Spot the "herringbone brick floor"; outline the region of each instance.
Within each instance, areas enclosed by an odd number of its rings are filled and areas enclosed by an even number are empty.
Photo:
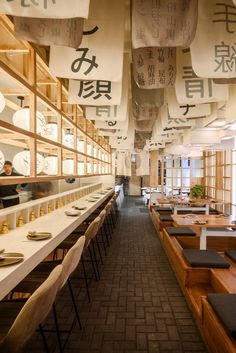
[[[101,271],[101,280],[97,283],[94,279],[91,284],[92,303],[88,303],[84,290],[76,286],[83,330],[79,330],[78,325],[75,326],[64,353],[167,353],[204,353],[208,352],[199,334],[190,311],[163,250],[149,216],[145,211],[145,207],[142,203],[141,198],[127,197],[124,202],[109,251]],[[64,326],[69,327],[73,316],[73,311],[66,290],[59,296],[57,306],[60,313],[60,320]],[[43,352],[41,341],[36,335],[28,346],[29,352]],[[55,336],[50,335],[49,340],[52,352],[58,352]]]

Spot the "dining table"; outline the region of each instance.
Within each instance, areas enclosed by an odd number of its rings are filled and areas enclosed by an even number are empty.
[[[7,266],[0,266],[0,300],[1,300],[22,280],[41,262],[67,237],[80,225],[102,204],[114,193],[114,188],[104,189],[98,190],[49,213],[42,216],[31,222],[27,223],[23,226],[11,230],[6,234],[0,234],[0,265],[1,265],[1,256],[5,253],[18,253],[23,255],[23,260],[13,265]],[[36,241],[26,235],[30,234],[34,234],[34,232],[45,233],[51,233],[51,238]],[[82,209],[76,213],[76,207]]]
[[[236,236],[236,222],[235,218],[231,215],[204,215],[188,214],[183,215],[172,215],[173,222],[176,227],[194,227],[199,229],[200,241],[200,249],[206,250],[207,246],[207,236]]]

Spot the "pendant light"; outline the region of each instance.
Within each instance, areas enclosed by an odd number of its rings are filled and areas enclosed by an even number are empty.
[[[51,121],[46,124],[45,128],[42,132],[41,135],[44,137],[49,139],[53,141],[57,141],[58,139],[58,126],[57,122],[55,122]]]
[[[71,129],[69,128],[68,127],[63,135],[62,140],[63,138],[63,145],[64,145],[70,148],[74,148],[74,135]]]
[[[58,157],[56,156],[47,156],[45,159],[44,163],[44,167],[43,172],[48,175],[57,175],[58,173]]]
[[[30,151],[26,150],[25,150],[18,153],[13,157],[13,162],[12,160],[13,166],[17,172],[23,175],[28,176],[30,175]],[[36,166],[37,174],[39,174],[43,171],[44,167],[44,158],[41,154],[37,153],[36,154]]]
[[[14,113],[12,118],[13,120],[13,124],[16,126],[26,130],[30,131],[30,120],[31,122],[30,110],[28,106],[23,107],[24,96],[19,96],[17,97],[21,102],[21,109],[20,109]],[[40,134],[45,130],[46,124],[45,118],[43,114],[41,112],[37,111],[36,112],[36,133]]]

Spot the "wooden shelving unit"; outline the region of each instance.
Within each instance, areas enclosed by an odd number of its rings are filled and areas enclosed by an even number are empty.
[[[47,53],[42,47],[40,51],[27,42],[18,40],[15,36],[13,24],[7,16],[1,15],[0,20],[0,92],[5,96],[6,107],[0,114],[0,149],[4,154],[6,159],[11,160],[16,153],[27,150],[30,156],[30,164],[29,173],[23,177],[12,178],[4,177],[0,179],[0,184],[14,184],[23,181],[31,182],[54,179],[65,179],[65,177],[84,177],[98,175],[106,175],[111,173],[111,150],[107,139],[100,136],[98,131],[92,122],[84,118],[82,108],[78,105],[68,103],[68,92],[66,80],[61,80],[51,74],[47,64]],[[13,119],[14,113],[24,107],[29,107],[30,122],[28,128],[14,124]],[[50,169],[37,170],[39,164],[37,154],[42,156],[49,163],[57,158],[57,166]]]

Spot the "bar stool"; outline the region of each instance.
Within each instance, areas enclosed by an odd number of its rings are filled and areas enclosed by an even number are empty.
[[[19,353],[38,327],[43,340],[45,351],[48,353],[49,351],[45,335],[42,327],[42,323],[46,318],[52,307],[61,284],[62,278],[62,273],[63,269],[62,265],[58,265],[50,274],[49,276],[33,294],[27,301],[23,300],[0,301],[1,321],[1,327],[3,327],[3,323],[6,322],[6,329],[5,334],[0,343],[0,351],[6,353]],[[10,314],[14,315],[13,322],[9,322]]]
[[[73,291],[70,279],[70,275],[75,271],[79,264],[86,239],[84,235],[78,239],[78,240],[71,249],[70,249],[61,263],[62,267],[61,283],[59,289],[60,290],[67,284],[74,309],[76,318],[78,322],[80,329],[82,329],[79,313]],[[36,267],[19,285],[15,287],[14,292],[29,293],[33,293],[43,282],[49,273],[57,266],[60,261],[56,260],[57,261],[47,261],[43,262]],[[68,334],[66,339],[64,345],[62,345],[59,326],[57,316],[56,307],[53,303],[53,311],[55,323],[56,330],[60,352],[63,352],[65,346],[68,340],[70,335],[70,331],[66,331]]]

